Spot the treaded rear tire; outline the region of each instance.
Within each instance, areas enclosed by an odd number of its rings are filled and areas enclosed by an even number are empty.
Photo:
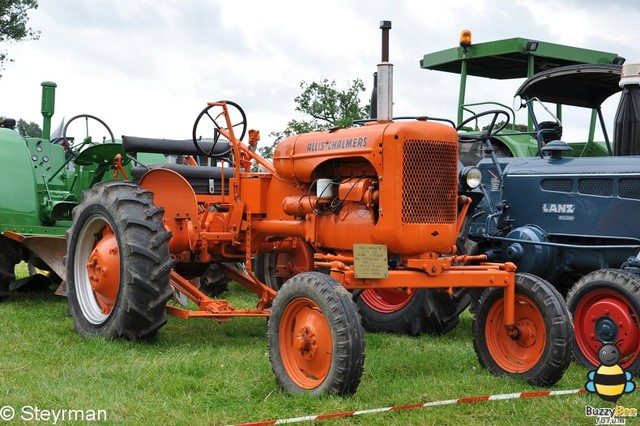
[[[494,374],[520,378],[535,386],[551,386],[561,379],[570,363],[573,338],[571,318],[563,298],[551,284],[540,278],[530,274],[518,273],[516,277],[516,293],[515,322],[521,332],[517,340],[510,339],[504,327],[503,310],[504,288],[489,288],[483,292],[472,322],[472,330],[474,349],[482,366]]]
[[[459,322],[457,304],[461,303],[465,306],[460,310],[464,310],[469,302],[468,298],[458,300],[444,292],[432,289],[416,289],[404,306],[399,303],[396,309],[391,303],[380,301],[385,309],[378,309],[367,301],[372,297],[381,296],[374,290],[370,290],[368,295],[359,294],[356,301],[362,320],[363,326],[367,331],[409,335],[414,336],[426,333],[434,335],[443,335],[455,328]]]
[[[268,336],[269,354],[273,370],[280,387],[293,394],[309,393],[316,396],[325,394],[348,395],[353,394],[359,385],[364,367],[364,333],[356,307],[351,298],[351,294],[332,277],[318,272],[309,272],[296,275],[288,280],[279,290],[274,301],[268,324]],[[307,340],[309,348],[302,348],[296,344],[301,338]]]
[[[601,365],[598,356],[600,346],[593,346],[598,340],[592,340],[592,336],[601,337],[609,333],[609,339],[602,338],[607,343],[616,344],[621,353],[620,367],[636,376],[640,371],[640,277],[628,271],[616,269],[603,269],[586,274],[576,282],[567,294],[567,304],[574,321],[575,331],[573,354],[575,361],[589,370]]]
[[[73,211],[73,225],[67,232],[67,251],[66,262],[69,308],[76,332],[85,337],[98,336],[109,339],[124,338],[139,340],[152,338],[167,321],[165,306],[173,292],[169,284],[169,273],[173,266],[168,245],[171,234],[165,230],[162,218],[164,210],[153,205],[153,193],[134,184],[118,181],[110,181],[95,185],[84,193],[82,201]],[[98,300],[98,293],[94,292],[89,277],[88,266],[89,258],[86,254],[99,244],[106,228],[110,228],[117,242],[116,254],[119,258],[119,281],[113,278],[112,290],[116,293],[110,312],[101,311]]]

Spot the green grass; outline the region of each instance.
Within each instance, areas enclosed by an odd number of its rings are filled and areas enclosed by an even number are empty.
[[[265,319],[238,319],[222,324],[203,319],[185,321],[172,317],[153,342],[143,344],[124,341],[85,340],[73,332],[73,324],[66,311],[66,300],[49,294],[17,293],[0,305],[0,406],[37,406],[41,409],[60,410],[65,409],[106,410],[110,424],[229,424],[376,408],[484,395],[540,390],[523,382],[494,376],[480,368],[472,346],[470,314],[465,313],[459,326],[446,336],[414,338],[370,333],[366,335],[366,355],[365,372],[357,392],[351,397],[327,397],[291,396],[278,389],[267,355],[266,324]],[[585,405],[601,407],[611,406],[593,395],[575,395],[464,404],[416,409],[323,421],[322,425],[381,424],[389,425],[530,424],[595,424],[595,419],[585,417]],[[587,370],[572,364],[565,376],[553,389],[575,389],[584,387]],[[233,286],[229,298],[241,307],[253,302],[253,295]],[[640,391],[622,397],[620,403],[627,407],[640,407]],[[627,424],[637,423],[640,419],[628,419]]]

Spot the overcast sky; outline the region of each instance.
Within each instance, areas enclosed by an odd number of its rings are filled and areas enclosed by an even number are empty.
[[[362,79],[367,87],[363,100],[369,99],[373,73],[380,58],[380,20],[391,20],[393,25],[390,35],[390,62],[394,64],[394,115],[430,115],[455,119],[458,84],[457,76],[418,68],[423,54],[456,46],[461,29],[472,30],[474,43],[514,37],[521,37],[613,52],[627,58],[627,62],[640,62],[637,29],[640,18],[640,5],[637,0],[603,1],[590,0],[538,1],[459,0],[440,2],[417,0],[338,1],[194,0],[41,0],[39,8],[30,13],[30,26],[41,32],[40,40],[1,45],[15,62],[7,63],[0,82],[0,115],[40,122],[40,82],[47,80],[57,82],[55,128],[62,118],[84,113],[96,115],[108,123],[117,137],[123,134],[152,137],[189,138],[194,119],[207,102],[223,99],[234,100],[245,109],[250,127],[261,131],[263,143],[271,143],[270,132],[283,130],[289,120],[297,117],[293,99],[301,92],[300,81],[334,80],[341,90],[355,78]],[[509,104],[520,82],[479,83],[468,90],[467,101],[494,100]]]

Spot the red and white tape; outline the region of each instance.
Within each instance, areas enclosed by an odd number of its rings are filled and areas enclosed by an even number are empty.
[[[461,398],[449,400],[436,401],[416,404],[394,406],[390,407],[335,413],[315,415],[283,419],[237,424],[234,426],[262,426],[284,424],[312,421],[342,417],[349,417],[367,414],[379,413],[404,410],[465,403],[474,403],[478,402],[540,397],[555,396],[584,393],[587,391],[583,388],[570,390],[548,391],[528,392],[505,394],[491,395]]]

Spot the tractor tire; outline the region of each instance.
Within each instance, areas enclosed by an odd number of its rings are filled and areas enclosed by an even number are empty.
[[[15,274],[15,265],[19,263],[21,259],[20,244],[0,234],[0,302],[8,298],[10,293],[10,284],[16,279]]]
[[[275,276],[275,269],[277,261],[277,253],[260,253],[254,257],[253,269],[256,276],[259,280],[274,290],[278,291],[285,281],[281,278]]]
[[[356,301],[362,320],[363,327],[368,331],[410,335],[415,336],[426,333],[434,335],[443,335],[452,330],[459,322],[459,315],[469,303],[470,299],[466,296],[467,292],[456,293],[461,297],[453,297],[442,291],[431,289],[415,289],[410,295],[399,289],[366,289],[358,294]],[[460,304],[462,309],[457,309]]]
[[[504,325],[504,288],[490,288],[484,291],[472,322],[473,345],[481,365],[494,374],[520,378],[535,386],[550,386],[559,381],[570,364],[573,339],[570,315],[563,298],[549,282],[530,274],[521,273],[516,275],[516,285],[515,322],[519,332],[518,338],[512,338],[508,335]]]
[[[297,239],[296,243],[298,247],[290,251],[260,253],[253,258],[253,270],[257,278],[272,289],[278,291],[283,284],[289,279],[297,274],[314,270],[313,257],[313,248],[303,240]]]
[[[280,386],[292,394],[308,393],[317,396],[326,394],[349,395],[355,392],[360,382],[364,366],[364,333],[356,307],[351,298],[351,294],[334,279],[327,275],[317,272],[309,272],[296,275],[288,280],[278,292],[273,303],[268,324],[268,336],[269,354],[273,371]]]
[[[107,339],[125,338],[133,340],[151,339],[167,321],[165,305],[172,295],[172,290],[169,284],[169,274],[173,266],[168,245],[171,234],[165,230],[163,222],[163,210],[153,205],[153,194],[134,184],[117,181],[109,181],[98,184],[86,191],[81,202],[73,211],[73,223],[67,234],[67,252],[66,261],[69,308],[77,332],[84,337],[100,336]]]
[[[229,284],[231,281],[221,270],[219,266],[215,264],[211,264],[200,278],[200,290],[210,297],[216,297],[229,290]],[[243,263],[237,263],[235,266],[239,269],[243,269]]]
[[[579,364],[589,369],[593,369],[601,364],[598,357],[600,347],[604,344],[615,344],[620,351],[620,366],[635,376],[640,373],[640,277],[630,272],[617,269],[604,269],[589,273],[576,282],[567,295],[567,305],[573,317],[575,336],[573,351],[573,357]]]

